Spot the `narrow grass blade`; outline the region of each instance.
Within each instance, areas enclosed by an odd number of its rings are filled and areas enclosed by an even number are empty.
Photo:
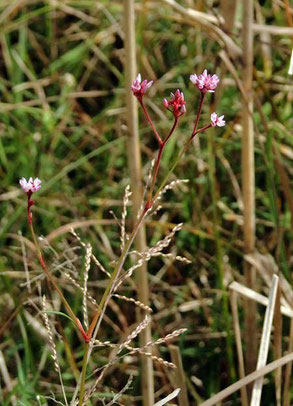
[[[164,405],[171,400],[175,398],[179,394],[180,390],[180,388],[179,388],[175,390],[172,393],[166,397],[158,402],[153,405],[155,406],[162,406]]]

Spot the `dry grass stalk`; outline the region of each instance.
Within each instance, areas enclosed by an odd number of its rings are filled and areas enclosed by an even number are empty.
[[[254,301],[265,306],[267,306],[269,302],[267,297],[264,296],[250,289],[243,285],[242,285],[235,281],[234,281],[229,285],[229,289],[230,289],[249,299]],[[282,314],[287,316],[288,317],[293,318],[293,311],[289,308],[285,306],[281,306],[281,312]]]
[[[256,371],[265,366],[267,359],[269,348],[273,319],[275,308],[278,286],[279,279],[277,275],[273,275],[271,288],[269,296],[269,302],[266,310],[261,340],[258,357],[257,366]],[[263,377],[261,377],[254,382],[251,401],[251,406],[259,406],[261,398],[263,382]]]
[[[0,369],[3,381],[5,383],[7,390],[9,393],[12,392],[13,388],[13,383],[8,371],[4,356],[2,351],[0,349]],[[14,395],[12,398],[13,403],[16,400]]]
[[[232,313],[236,344],[238,360],[239,375],[242,380],[245,376],[245,371],[244,362],[243,351],[242,347],[241,332],[238,313],[237,298],[237,292],[232,290],[230,297]],[[246,387],[242,387],[241,390],[241,398],[242,406],[248,406],[248,400]]]
[[[277,359],[282,356],[282,330],[283,322],[281,312],[281,289],[280,284],[278,284],[276,300],[274,320],[274,358]],[[281,398],[282,376],[282,369],[278,368],[275,372],[275,386],[276,402],[276,406],[281,406]]]
[[[156,406],[162,406],[166,404],[171,400],[175,398],[180,392],[180,388],[175,389],[171,394],[170,394],[166,397],[155,404],[153,405]]]
[[[289,75],[293,75],[293,47],[292,49],[290,61],[289,67],[288,69],[288,73]]]
[[[138,127],[138,120],[137,101],[133,96],[131,90],[131,84],[137,74],[136,57],[136,42],[135,23],[134,0],[124,0],[124,22],[125,44],[125,82],[128,132],[128,151],[133,205],[133,217],[134,223],[139,212],[143,195],[143,189],[141,179],[141,162]],[[150,358],[142,357],[142,393],[144,406],[152,406],[154,403],[154,382],[152,361]],[[142,262],[140,270],[137,274],[138,300],[144,304],[149,305],[149,287],[147,269],[147,264]],[[142,225],[138,231],[135,241],[135,246],[138,252],[143,252],[146,248],[146,242],[145,227]],[[140,337],[142,345],[151,340],[151,323],[143,331]],[[141,311],[138,314],[139,320],[142,320],[145,312]]]
[[[176,366],[176,368],[174,372],[175,376],[176,385],[181,389],[179,394],[178,396],[178,400],[179,406],[189,406],[188,396],[187,391],[186,380],[181,357],[180,351],[178,347],[174,345],[170,345],[170,352],[172,361]]]
[[[253,109],[253,32],[252,28],[254,7],[253,9],[253,0],[243,0],[243,28],[242,32],[243,46],[243,62],[244,66],[243,73],[243,86],[246,96],[246,100],[243,100],[243,110],[242,114],[243,118],[242,151],[242,186],[244,209],[244,225],[243,229],[244,235],[244,246],[245,254],[253,253],[255,246],[255,181],[254,174],[255,170],[254,161],[254,138],[253,119],[252,115]],[[254,370],[256,361],[257,351],[257,327],[256,318],[257,310],[254,302],[247,301],[245,305],[245,332],[246,354],[247,371],[250,372]],[[246,283],[249,288],[254,289],[255,285],[255,269],[246,261],[244,261],[244,272]]]
[[[286,365],[285,372],[284,384],[283,393],[283,406],[289,406],[290,404],[290,390],[292,366],[292,362],[290,362]],[[293,351],[293,319],[291,319],[290,325],[289,342],[288,349],[288,353],[292,353]]]

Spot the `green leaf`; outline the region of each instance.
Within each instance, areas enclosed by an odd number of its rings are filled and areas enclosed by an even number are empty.
[[[60,315],[65,317],[72,321],[75,325],[75,322],[71,317],[66,314],[62,312],[56,311],[43,311],[40,313],[55,314]]]

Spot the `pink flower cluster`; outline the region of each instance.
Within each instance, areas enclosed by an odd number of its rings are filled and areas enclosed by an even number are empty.
[[[206,68],[203,73],[201,75],[197,76],[196,74],[190,75],[190,79],[193,84],[203,93],[212,92],[214,92],[218,84],[220,79],[219,78],[216,74],[212,75],[208,74]]]
[[[170,93],[170,98],[169,102],[166,98],[163,101],[163,105],[169,110],[173,112],[174,117],[178,118],[186,112],[186,106],[185,108],[186,103],[184,99],[184,95],[178,88],[175,93],[176,94]]]
[[[225,124],[224,115],[223,115],[219,117],[217,116],[216,112],[215,112],[211,114],[211,126],[215,127],[216,126],[221,127],[225,126]]]
[[[146,79],[142,81],[141,78],[141,74],[139,73],[133,83],[131,87],[133,94],[133,95],[137,97],[138,99],[142,97],[152,85],[153,83],[153,81],[149,81],[149,83]]]
[[[205,68],[203,73],[198,76],[196,74],[190,75],[190,79],[193,84],[198,88],[203,96],[209,92],[211,93],[215,91],[220,80],[216,74],[210,75]],[[186,112],[186,103],[184,99],[184,94],[178,88],[175,93],[171,93],[170,100],[164,99],[163,102],[164,107],[171,111],[176,119],[178,118]],[[152,85],[154,81],[149,81],[146,79],[142,81],[140,73],[138,74],[131,87],[134,96],[139,100],[143,107],[146,114],[145,108],[143,104],[143,96]],[[211,122],[209,126],[215,127],[216,126],[221,127],[225,125],[224,115],[218,117],[217,113],[212,113],[211,118]]]
[[[41,187],[41,180],[38,178],[33,179],[31,176],[28,181],[27,181],[24,177],[19,180],[20,185],[24,192],[31,194],[38,191]]]

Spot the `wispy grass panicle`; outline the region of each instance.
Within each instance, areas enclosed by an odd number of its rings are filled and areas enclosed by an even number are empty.
[[[120,239],[121,243],[120,246],[121,252],[123,251],[125,244],[125,239],[127,239],[127,235],[125,229],[125,224],[127,213],[127,207],[131,194],[130,187],[128,184],[127,187],[125,189],[122,208],[121,225],[121,234]]]
[[[89,244],[87,244],[86,247],[85,263],[84,274],[84,280],[83,299],[83,306],[84,324],[86,328],[87,330],[89,326],[88,317],[87,303],[88,279],[91,262],[92,252],[92,246]]]
[[[55,370],[57,373],[59,377],[62,392],[65,403],[66,406],[68,406],[68,404],[65,390],[62,377],[60,366],[58,359],[58,357],[56,347],[54,340],[53,334],[49,320],[47,312],[48,312],[46,298],[45,294],[44,296],[43,294],[42,303],[43,310],[41,314],[48,334],[48,339],[49,345],[51,352],[51,356],[53,360]]]

